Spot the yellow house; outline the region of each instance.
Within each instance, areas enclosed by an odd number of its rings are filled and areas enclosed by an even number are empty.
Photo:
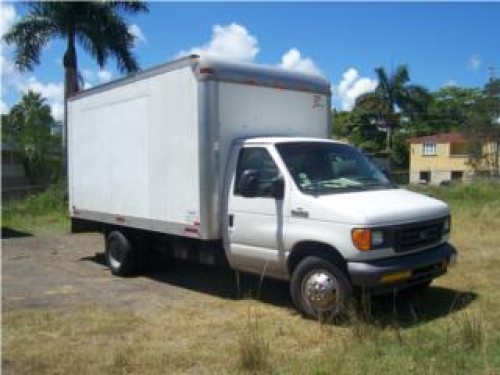
[[[410,140],[410,183],[422,183],[439,184],[445,181],[456,181],[471,178],[479,172],[491,171],[495,165],[494,161],[496,146],[493,142],[483,145],[483,153],[484,157],[483,162],[479,167],[475,169],[470,165],[467,153],[467,140],[463,134],[459,133],[446,133],[414,138]]]

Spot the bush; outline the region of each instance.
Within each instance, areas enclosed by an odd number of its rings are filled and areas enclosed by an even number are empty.
[[[51,185],[45,190],[39,193],[36,193],[20,200],[14,200],[4,203],[2,209],[2,226],[17,230],[32,230],[39,227],[44,228],[60,229],[68,227],[68,211],[67,188],[65,182],[60,181]]]

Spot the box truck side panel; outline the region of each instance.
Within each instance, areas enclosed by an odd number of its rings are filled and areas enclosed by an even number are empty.
[[[200,202],[199,193],[199,155],[197,82],[191,68],[176,70],[151,79],[152,117],[150,137],[149,173],[151,204],[151,217],[155,219],[173,223],[192,224],[194,219],[198,219]]]
[[[253,136],[279,135],[328,138],[328,115],[329,97],[323,94],[240,84],[219,82],[220,134],[221,150],[220,155],[223,166],[227,160],[230,144],[235,138]]]
[[[185,67],[83,96],[70,102],[69,155],[71,187],[71,206],[73,216],[113,223],[118,219],[120,224],[181,235],[186,224],[192,224],[199,214],[198,125],[197,81],[190,67]]]

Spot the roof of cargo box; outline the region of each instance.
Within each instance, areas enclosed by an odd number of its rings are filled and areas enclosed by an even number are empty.
[[[310,143],[312,142],[317,143],[327,143],[344,144],[346,143],[338,140],[321,138],[306,137],[296,136],[282,136],[279,135],[275,136],[255,136],[243,137],[236,140],[236,142],[248,145],[274,144],[285,143],[307,142]]]
[[[198,80],[202,81],[209,80],[238,83],[256,86],[260,86],[325,94],[330,95],[330,84],[328,80],[322,76],[318,75],[296,72],[275,67],[255,64],[233,62],[220,59],[192,55],[147,69],[132,74],[116,80],[78,92],[68,100],[72,100],[99,92],[107,90],[157,75],[189,66],[191,66]]]
[[[213,79],[219,81],[226,81],[258,86],[265,86],[282,89],[288,89],[311,92],[317,92],[326,94],[330,94],[330,82],[323,76],[292,71],[270,66],[245,63],[240,63],[205,57],[197,57],[198,61],[198,66],[196,69],[197,75],[199,79]]]

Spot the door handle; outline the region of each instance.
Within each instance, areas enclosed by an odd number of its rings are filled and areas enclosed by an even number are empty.
[[[229,227],[232,228],[234,224],[234,216],[233,214],[229,214],[228,219]]]

